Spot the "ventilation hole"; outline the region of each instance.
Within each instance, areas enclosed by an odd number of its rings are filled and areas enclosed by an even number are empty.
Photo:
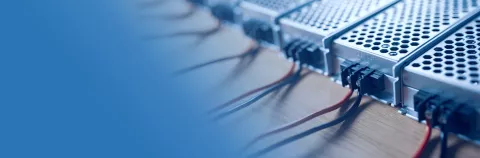
[[[424,55],[423,58],[426,59],[432,59],[432,56],[428,55]]]
[[[412,66],[415,67],[419,67],[422,66],[418,63],[413,63]]]
[[[474,50],[467,50],[467,53],[470,54],[476,54],[476,51]]]
[[[457,79],[462,80],[466,80],[466,77],[464,76],[458,76]]]
[[[431,70],[431,67],[427,66],[425,66],[421,69],[426,70]]]
[[[466,43],[469,44],[474,44],[477,43],[473,40],[467,40]]]
[[[435,51],[443,51],[443,48],[439,47],[434,48]]]
[[[480,82],[477,80],[471,80],[471,84],[478,85]]]
[[[456,61],[459,62],[465,62],[465,59],[463,58],[457,58]]]
[[[451,45],[445,45],[444,48],[448,49],[452,49],[455,48]]]
[[[426,65],[428,65],[432,63],[431,61],[423,61],[422,63]]]
[[[441,73],[442,73],[442,71],[438,69],[434,70],[433,72],[438,74]]]

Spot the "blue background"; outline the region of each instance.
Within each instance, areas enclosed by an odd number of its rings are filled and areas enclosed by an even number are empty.
[[[234,151],[229,137],[206,119],[201,117],[195,107],[201,106],[203,99],[187,99],[191,90],[170,80],[163,69],[176,62],[168,59],[168,54],[156,55],[139,39],[136,31],[140,29],[135,20],[133,2],[126,1],[100,0],[56,0],[29,1],[16,0],[0,2],[1,31],[0,38],[0,157],[188,157],[232,157]],[[187,101],[195,100],[195,104]]]

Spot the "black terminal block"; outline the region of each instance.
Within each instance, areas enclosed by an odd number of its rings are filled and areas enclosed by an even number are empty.
[[[436,96],[430,93],[422,91],[418,91],[414,96],[414,109],[417,113],[417,117],[419,122],[426,120],[426,118],[425,114],[427,110],[427,105],[432,98],[436,97]]]
[[[351,68],[354,66],[358,65],[358,63],[355,63],[347,60],[343,62],[342,62],[340,66],[341,70],[341,74],[340,75],[342,83],[342,86],[345,87],[348,85],[349,85],[348,76],[349,78]]]
[[[223,21],[233,23],[236,21],[236,15],[234,9],[234,8],[231,4],[225,3],[220,3],[211,7],[211,14],[215,17],[221,21]]]
[[[418,114],[417,117],[420,122],[427,119],[432,119],[430,121],[432,126],[443,126],[447,128],[449,132],[451,132],[464,135],[472,139],[480,139],[480,107],[467,102],[460,102],[456,101],[452,96],[448,98],[443,96],[433,94],[423,91],[418,91],[414,97],[414,107]]]
[[[453,132],[462,134],[472,139],[480,139],[480,109],[479,107],[474,105],[475,104],[469,104],[465,103],[465,105],[461,106],[459,109],[454,112],[450,118],[451,119],[449,125],[456,126],[454,127],[450,127],[450,129]]]
[[[243,23],[243,30],[245,34],[246,35],[251,38],[258,41],[270,43],[270,44],[274,44],[275,42],[274,35],[274,31],[272,26],[268,23],[267,22],[255,19],[251,19]]]
[[[381,72],[358,63],[353,62],[348,60],[346,60],[340,64],[341,71],[340,75],[343,87],[350,85],[352,89],[357,89],[361,87],[363,92],[369,94],[375,94],[380,92],[385,89],[384,78],[385,75]]]
[[[298,61],[304,64],[306,64],[317,68],[321,66],[322,62],[322,53],[320,47],[316,44],[306,40],[294,39],[287,43],[286,45],[283,49],[283,52],[287,58],[291,59],[294,61]]]

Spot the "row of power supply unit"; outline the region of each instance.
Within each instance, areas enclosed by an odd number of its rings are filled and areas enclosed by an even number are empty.
[[[436,116],[434,121],[440,124],[448,124],[453,127],[451,132],[478,143],[480,142],[480,15],[479,0],[191,0],[191,2],[210,9],[213,15],[226,23],[242,27],[246,35],[265,45],[280,49],[285,57],[291,61],[298,62],[317,72],[331,77],[333,81],[346,86],[348,82],[353,83],[361,77],[367,82],[367,94],[375,99],[399,108],[400,113],[421,121],[432,115]],[[304,54],[301,56],[295,56],[291,54]]]

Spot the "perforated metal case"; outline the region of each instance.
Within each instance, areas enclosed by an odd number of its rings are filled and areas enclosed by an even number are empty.
[[[244,18],[246,20],[254,18],[257,19],[271,22],[275,21],[273,20],[282,13],[294,8],[308,1],[306,0],[243,0],[240,4],[240,6],[243,12]]]
[[[412,116],[417,116],[413,109],[413,97],[418,90],[426,91],[432,93],[443,93],[447,92],[455,95],[456,99],[468,100],[479,103],[480,99],[480,18],[478,18],[464,26],[446,39],[437,44],[431,49],[409,64],[405,69],[403,74],[404,86],[404,104],[408,110],[408,114]]]
[[[375,16],[335,40],[332,49],[333,54],[336,58],[332,64],[330,71],[332,71],[336,74],[340,73],[339,63],[345,59],[358,62],[381,71],[387,75],[385,82],[386,89],[384,93],[374,96],[380,100],[398,106],[401,102],[401,81],[399,80],[401,72],[396,70],[404,64],[402,62],[412,54],[421,53],[418,48],[423,47],[428,47],[427,43],[436,39],[438,35],[452,28],[457,22],[465,20],[475,14],[478,1],[452,0],[445,1],[441,0],[405,0],[396,4],[382,13]]]
[[[284,18],[280,20],[280,25],[282,36],[281,44],[283,45],[296,38],[300,38],[306,40],[317,43],[322,47],[324,38],[341,31],[348,28],[346,27],[353,26],[361,21],[360,20],[365,19],[374,14],[386,8],[396,2],[398,0],[334,0],[336,1],[328,0],[317,0],[301,8],[298,8],[297,11],[291,13]],[[315,68],[319,70],[323,68]]]

